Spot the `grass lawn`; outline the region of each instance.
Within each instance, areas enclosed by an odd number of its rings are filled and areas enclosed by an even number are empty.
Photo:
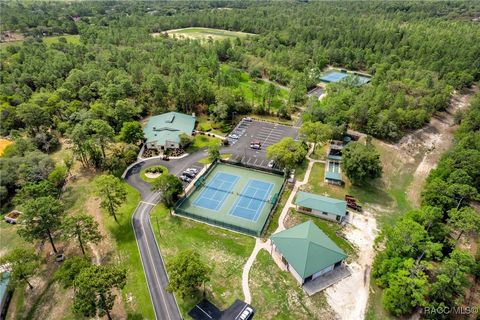
[[[197,120],[198,122],[197,126],[197,130],[216,134],[223,136],[228,133],[231,129],[229,126],[221,125],[212,120],[211,121],[207,114],[202,114],[197,116]]]
[[[393,205],[394,197],[383,188],[381,180],[374,181],[369,183],[366,183],[361,186],[354,186],[349,183],[348,179],[345,178],[346,182],[344,187],[327,184],[324,180],[325,164],[321,163],[315,163],[312,169],[308,185],[302,190],[309,192],[333,197],[339,199],[343,199],[346,194],[354,196],[361,202],[385,206],[389,206]]]
[[[157,179],[158,178],[150,178],[146,176],[146,170],[153,167],[160,167],[162,170],[163,171],[162,174],[166,174],[168,173],[168,169],[165,167],[160,165],[157,165],[153,166],[143,169],[140,171],[140,175],[141,179],[145,181],[146,182],[151,183]]]
[[[232,31],[219,29],[209,28],[194,27],[185,28],[164,31],[171,37],[174,37],[182,39],[207,40],[210,38],[214,40],[232,39],[239,38],[243,38],[247,36],[253,36],[254,34],[242,32]],[[158,34],[152,34],[155,36]]]
[[[32,244],[28,243],[19,236],[17,232],[19,226],[6,223],[3,219],[3,216],[1,216],[0,227],[0,257],[4,255],[12,249],[21,248],[32,248]]]
[[[313,159],[320,160],[326,160],[326,155],[328,147],[327,143],[323,145],[317,145],[316,149],[315,150],[311,155],[310,157]]]
[[[341,235],[342,231],[342,226],[337,223],[328,221],[314,216],[301,213],[294,210],[290,210],[285,221],[286,228],[290,228],[294,226],[302,223],[309,220],[313,222],[333,241],[343,250],[348,254],[349,260],[356,255],[355,250],[347,240]]]
[[[270,237],[278,227],[278,220],[281,213],[288,199],[292,192],[293,188],[292,184],[287,184],[280,198],[279,203],[275,209],[275,210],[272,215],[272,218],[268,227],[263,237],[266,239]]]
[[[319,293],[309,297],[304,292],[298,283],[290,273],[286,271],[282,271],[275,263],[267,251],[261,250],[257,256],[250,272],[250,288],[252,295],[253,304],[257,311],[255,315],[255,319],[263,320],[270,319],[282,320],[299,319],[329,319],[331,315],[326,299],[323,293]]]
[[[131,222],[131,217],[140,199],[140,195],[137,190],[125,183],[127,190],[127,199],[124,205],[120,206],[118,217],[119,222],[117,224],[112,217],[102,210],[101,215],[102,224],[110,234],[113,244],[114,250],[110,250],[104,258],[113,263],[119,263],[127,269],[127,280],[126,285],[122,292],[123,299],[129,318],[155,319],[154,312],[144,274]],[[92,196],[91,190],[93,189],[92,182],[96,175],[83,172],[80,179],[71,184],[69,188],[67,188],[64,199],[69,212],[85,212],[90,209],[85,205]],[[127,296],[130,301],[126,302]]]
[[[302,163],[298,165],[295,169],[295,179],[298,181],[303,181],[306,171],[308,167],[309,161],[305,159],[304,159]]]
[[[236,298],[243,300],[243,295],[241,283],[242,269],[253,249],[255,242],[254,238],[218,228],[183,218],[172,216],[164,206],[158,204],[151,213],[151,222],[159,245],[168,268],[168,264],[177,253],[186,249],[193,249],[199,252],[203,258],[213,269],[210,282],[206,284],[207,298],[222,309],[227,308]],[[187,312],[203,297],[200,291],[197,296],[184,298],[176,297],[181,311],[185,319]]]
[[[42,39],[45,44],[49,45],[54,43],[58,43],[60,38],[62,37],[66,39],[68,43],[77,44],[81,43],[80,42],[80,36],[78,35],[64,35],[60,36],[51,36],[43,37]],[[22,40],[18,41],[6,42],[0,43],[0,49],[3,49],[11,45],[16,44],[20,44],[24,41]]]
[[[269,84],[265,81],[261,79],[254,79],[250,77],[249,73],[241,70],[236,69],[228,65],[224,64],[221,67],[222,70],[235,70],[238,75],[239,83],[234,87],[238,87],[241,91],[247,103],[257,106],[263,103],[262,98],[263,94],[266,90]],[[280,87],[276,87],[276,93],[272,100],[270,107],[270,110],[275,111],[283,104],[288,100],[289,94],[288,90]]]
[[[213,162],[208,158],[210,157],[206,157],[204,158],[199,160],[198,162],[202,164],[209,164]],[[221,154],[220,157],[221,159],[225,160],[230,158],[232,154]]]
[[[119,210],[119,222],[117,223],[104,211],[103,221],[116,243],[117,248],[114,259],[120,261],[127,269],[127,282],[125,288],[123,289],[124,301],[127,296],[132,296],[132,302],[126,303],[127,310],[129,317],[139,317],[149,319],[155,319],[154,312],[143,269],[131,222],[131,217],[140,200],[140,195],[137,190],[125,183],[127,190],[127,199],[125,203]]]
[[[214,145],[221,145],[221,140],[218,138],[214,137],[210,137],[206,135],[200,135],[198,134],[194,136],[193,144],[189,146],[186,151],[189,153],[192,153],[206,147],[207,148]]]

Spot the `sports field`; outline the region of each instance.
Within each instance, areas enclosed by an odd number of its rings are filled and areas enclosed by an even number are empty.
[[[218,29],[209,28],[193,27],[188,28],[176,29],[164,31],[170,37],[181,39],[206,40],[210,38],[214,40],[233,39],[237,38],[241,38],[251,35],[255,35],[250,33],[240,32]],[[154,33],[153,36],[158,36],[160,33]]]
[[[284,180],[283,176],[225,163],[218,163],[196,182],[196,189],[177,206],[176,213],[188,216],[209,223],[252,235],[260,236],[266,222],[274,205],[278,199]]]
[[[364,84],[370,82],[371,78],[366,76],[353,73],[344,71],[338,71],[334,70],[326,73],[319,79],[322,81],[328,83],[335,83],[340,81],[349,76],[353,76],[354,77],[358,80],[360,84]]]

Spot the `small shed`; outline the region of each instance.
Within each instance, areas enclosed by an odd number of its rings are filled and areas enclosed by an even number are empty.
[[[344,251],[337,246],[330,238],[311,221],[307,221],[289,229],[273,234],[270,238],[273,244],[273,254],[278,255],[281,260],[299,283],[302,285],[319,277],[341,266],[347,257]]]
[[[311,214],[318,217],[332,221],[343,222],[346,218],[348,216],[347,205],[346,201],[332,198],[320,195],[299,191],[295,200],[296,209],[303,213]]]

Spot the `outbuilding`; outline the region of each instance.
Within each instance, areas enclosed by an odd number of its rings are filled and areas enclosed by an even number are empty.
[[[342,222],[347,218],[348,214],[346,201],[332,198],[328,197],[300,191],[298,192],[294,203],[295,203],[297,211],[304,213],[313,215],[324,219],[333,221]]]
[[[347,256],[344,251],[337,246],[330,238],[311,221],[307,221],[289,229],[276,233],[271,236],[273,254],[277,255],[285,266],[292,274],[298,282],[302,285],[330,272],[335,269],[341,267]]]

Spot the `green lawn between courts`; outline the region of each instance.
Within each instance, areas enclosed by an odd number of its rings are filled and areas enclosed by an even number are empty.
[[[255,242],[254,238],[211,226],[188,219],[170,215],[168,208],[158,204],[151,213],[151,222],[155,235],[168,269],[168,264],[177,253],[186,249],[193,249],[201,254],[202,259],[213,268],[211,279],[206,285],[207,298],[220,308],[225,309],[231,305],[236,299],[244,300],[241,283],[242,269],[253,249]],[[180,309],[184,318],[188,319],[187,312],[202,299],[202,292],[198,292],[195,296],[187,297],[183,299],[176,297]]]

